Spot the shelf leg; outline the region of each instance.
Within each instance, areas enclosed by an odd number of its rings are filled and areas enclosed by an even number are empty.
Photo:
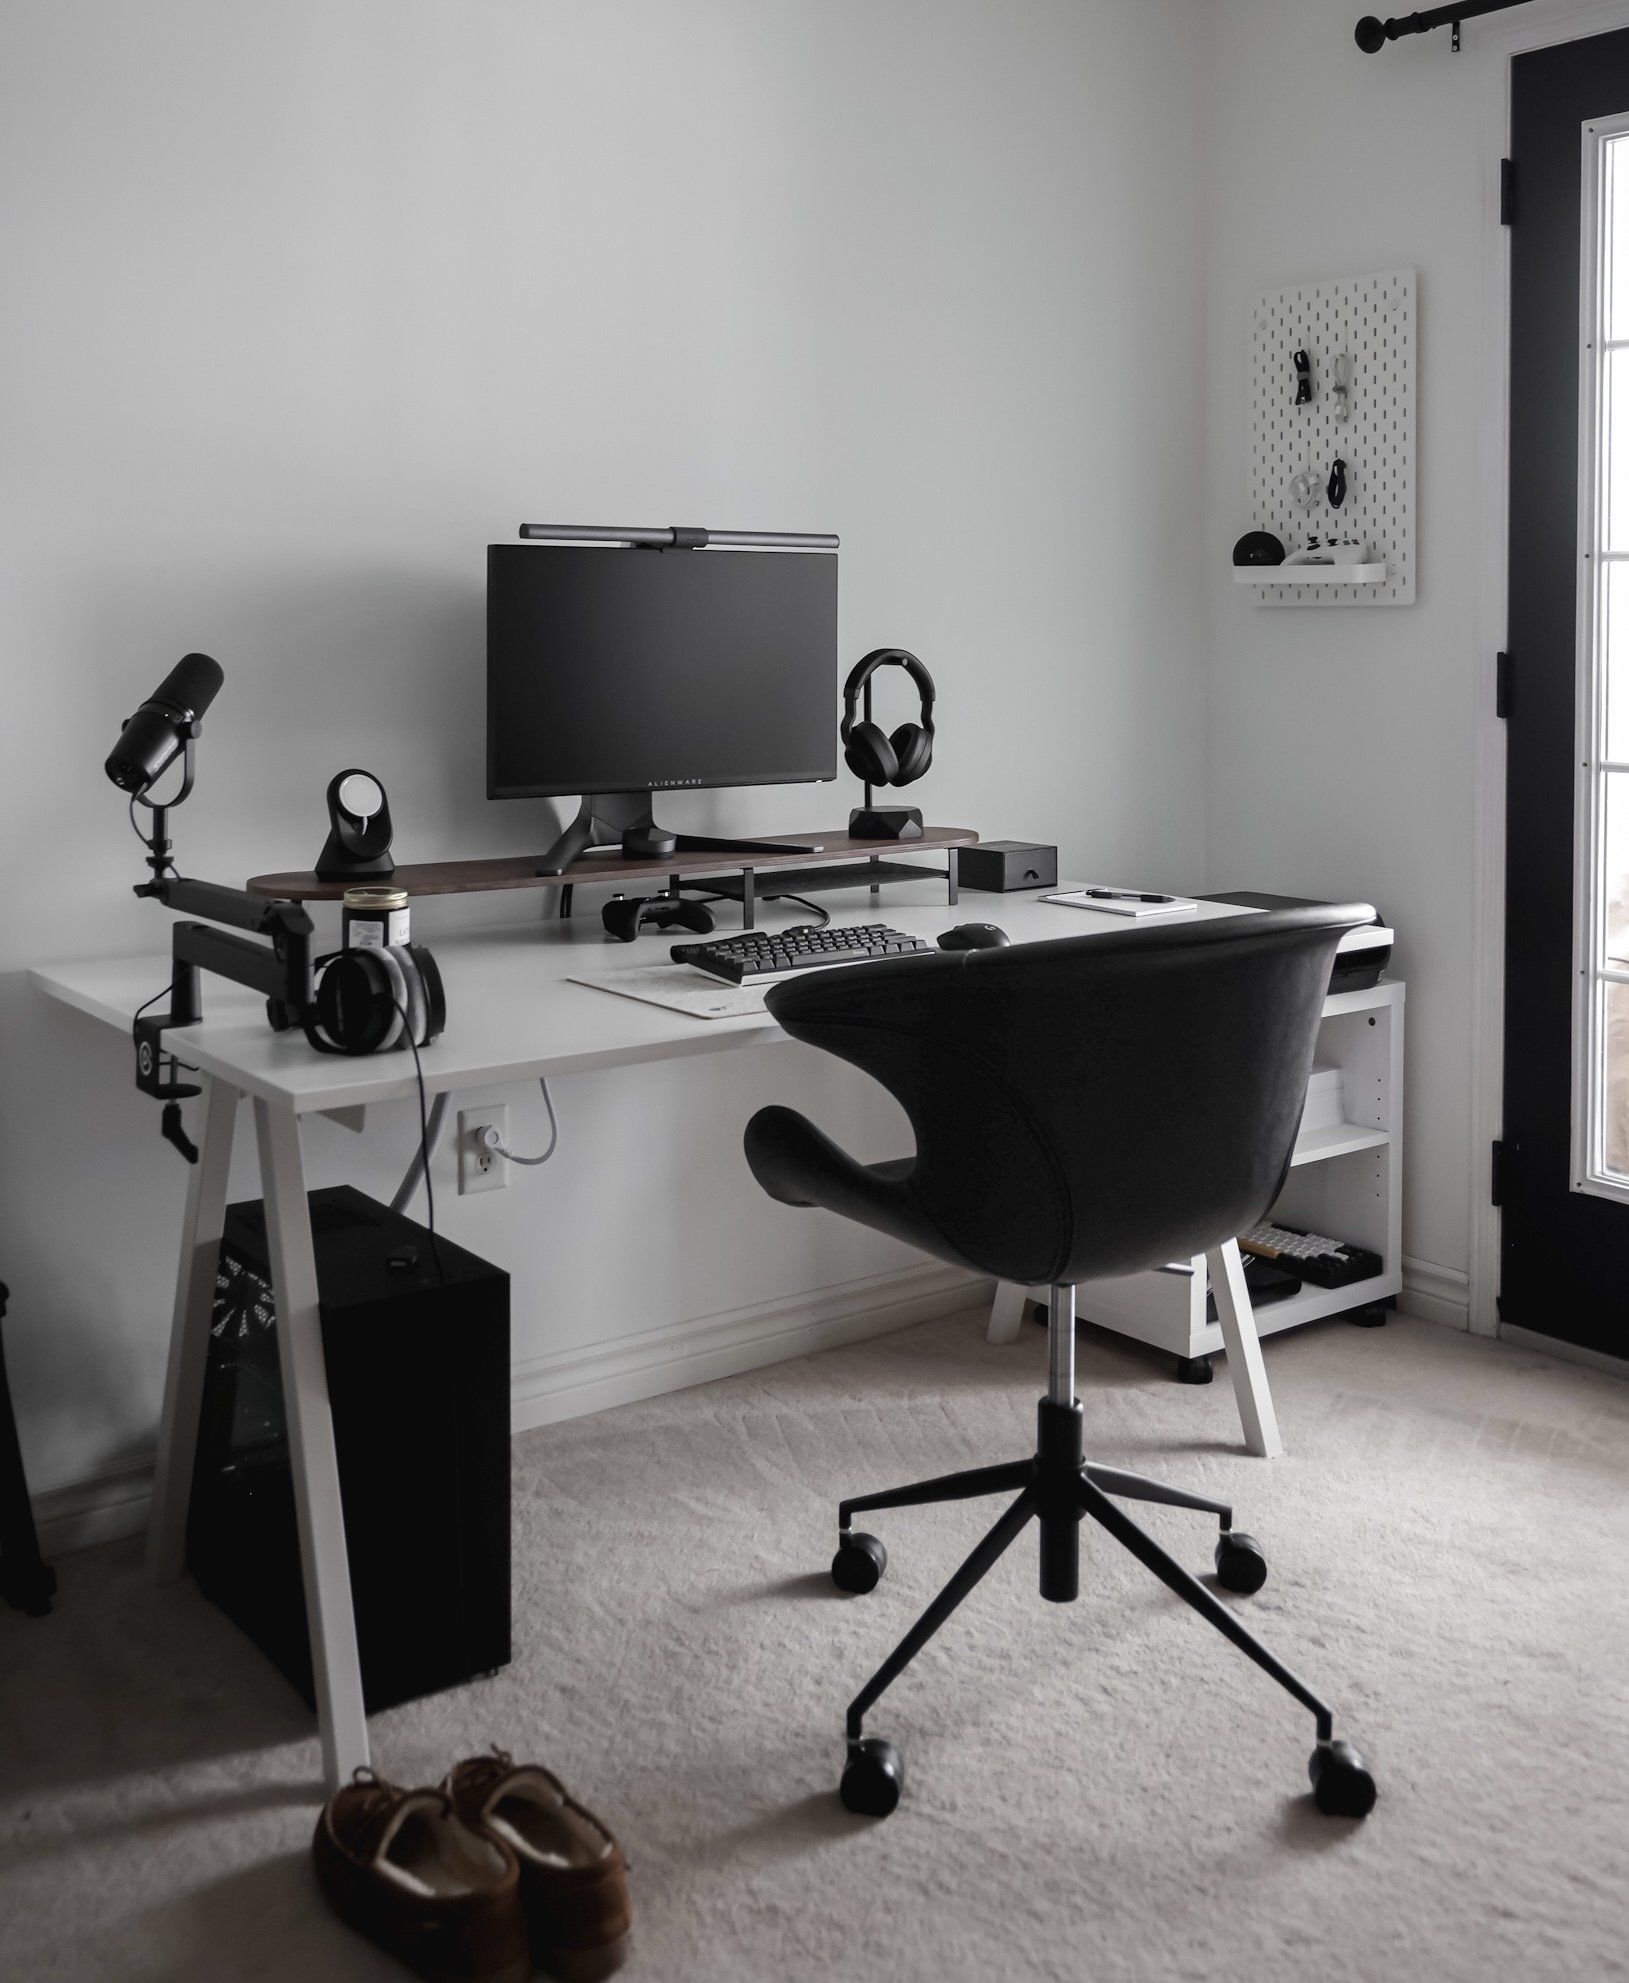
[[[997,1285],[992,1304],[986,1339],[989,1344],[1009,1345],[1017,1341],[1020,1333],[1028,1291],[1023,1285],[1001,1281]]]
[[[1283,1451],[1236,1238],[1208,1251],[1207,1264],[1247,1448],[1258,1457],[1273,1458]]]

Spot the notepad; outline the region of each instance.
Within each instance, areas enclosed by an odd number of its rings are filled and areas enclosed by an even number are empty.
[[[1096,884],[1081,888],[1045,894],[1038,898],[1044,902],[1135,919],[1195,912],[1199,906],[1195,899],[1121,888],[1105,884]]]

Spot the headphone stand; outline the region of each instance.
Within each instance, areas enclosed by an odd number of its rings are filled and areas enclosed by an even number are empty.
[[[863,806],[850,812],[848,830],[854,838],[906,841],[922,838],[924,829],[922,810],[912,807],[875,807],[872,783],[865,781],[863,787]],[[863,688],[863,722],[872,723],[872,684],[868,678]]]

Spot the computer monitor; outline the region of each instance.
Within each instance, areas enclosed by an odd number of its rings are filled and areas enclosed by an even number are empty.
[[[825,552],[504,544],[488,546],[488,797],[583,795],[579,818],[544,859],[539,872],[560,873],[588,846],[620,843],[624,854],[649,856],[680,850],[752,851],[764,845],[666,834],[651,818],[654,791],[829,780],[837,774],[837,559]]]

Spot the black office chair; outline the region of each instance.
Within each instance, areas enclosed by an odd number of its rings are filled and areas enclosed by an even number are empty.
[[[849,1707],[841,1798],[850,1810],[881,1818],[896,1807],[904,1763],[893,1744],[861,1734],[867,1711],[1033,1518],[1040,1524],[1040,1595],[1064,1603],[1078,1596],[1078,1522],[1087,1514],[1315,1715],[1318,1742],[1308,1767],[1318,1807],[1329,1815],[1366,1816],[1377,1793],[1364,1757],[1333,1732],[1332,1710],[1256,1640],[1234,1613],[1121,1512],[1111,1495],[1218,1515],[1217,1580],[1236,1593],[1260,1589],[1267,1567],[1258,1543],[1232,1529],[1231,1507],[1122,1470],[1084,1462],[1082,1409],[1074,1394],[1074,1285],[1197,1255],[1259,1222],[1281,1189],[1302,1112],[1319,1018],[1341,934],[1373,919],[1369,907],[1304,908],[827,970],[772,987],[767,1007],[789,1035],[848,1060],[881,1082],[907,1110],[918,1142],[915,1158],[860,1165],[802,1116],[782,1106],[760,1110],[745,1130],[747,1161],[767,1193],[790,1206],[821,1206],[987,1276],[1049,1288],[1049,1392],[1040,1402],[1035,1456],[842,1501],[833,1579],[846,1592],[872,1590],[887,1564],[882,1542],[850,1528],[855,1513],[1018,1490],[1017,1497]]]

